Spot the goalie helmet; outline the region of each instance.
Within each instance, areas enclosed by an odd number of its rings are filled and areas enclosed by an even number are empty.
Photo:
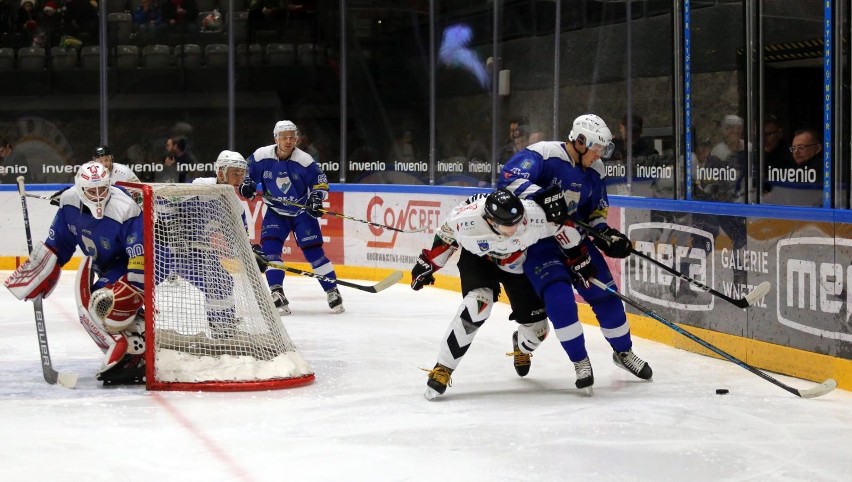
[[[281,132],[293,131],[298,138],[299,132],[297,126],[292,122],[288,120],[283,120],[276,123],[273,131],[274,137],[278,137],[278,134]]]
[[[486,197],[485,202],[484,217],[498,225],[505,226],[512,226],[520,222],[523,218],[525,211],[523,204],[517,196],[504,188],[501,188],[494,191]]]
[[[110,197],[110,172],[100,163],[96,161],[91,161],[82,165],[77,172],[75,179],[75,188],[82,202],[91,212],[95,219],[100,219],[104,217],[104,211],[107,203]]]
[[[592,114],[585,114],[576,118],[573,123],[572,129],[569,135],[569,141],[576,141],[582,136],[585,145],[587,149],[591,149],[596,145],[601,146],[600,156],[606,158],[611,156],[615,147],[612,141],[612,135],[610,130],[605,123],[599,116]]]
[[[247,170],[247,162],[243,156],[238,152],[227,150],[223,150],[218,156],[214,164],[214,168],[217,173],[221,171],[227,173],[227,169],[234,168]]]

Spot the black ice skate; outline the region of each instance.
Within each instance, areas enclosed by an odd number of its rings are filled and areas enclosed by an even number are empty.
[[[345,311],[344,307],[342,304],[342,298],[337,287],[327,291],[327,300],[329,307],[333,313],[341,313]]]
[[[95,378],[103,382],[103,386],[136,385],[145,383],[145,361],[144,354],[126,354],[120,361],[108,369],[98,374]]]
[[[580,361],[574,363],[576,377],[575,386],[579,389],[584,389],[588,388],[590,392],[594,381],[593,372],[589,357],[588,356]]]
[[[513,344],[513,351],[508,353],[507,356],[513,356],[513,362],[516,373],[521,377],[525,376],[529,373],[531,366],[531,361],[532,353],[525,353],[520,350],[518,343],[518,332],[515,331],[512,338]]]
[[[292,312],[289,306],[289,302],[284,294],[283,290],[280,286],[276,286],[271,289],[272,294],[272,298],[276,307],[281,315],[290,315]]]
[[[428,374],[427,388],[424,397],[428,400],[432,400],[441,395],[446,391],[447,386],[451,386],[451,375],[454,370],[437,363],[435,366]]]
[[[631,349],[626,352],[613,352],[613,360],[616,365],[617,366],[631,373],[637,377],[644,380],[649,380],[653,377],[653,372],[649,364],[634,354]]]

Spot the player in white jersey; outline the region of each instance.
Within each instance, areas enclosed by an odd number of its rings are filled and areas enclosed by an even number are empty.
[[[544,210],[532,200],[521,200],[506,189],[499,189],[487,195],[481,194],[472,197],[455,207],[436,235],[431,249],[424,249],[412,271],[412,289],[417,290],[435,281],[433,273],[444,266],[455,251],[461,248],[458,264],[462,286],[463,300],[440,345],[437,363],[429,373],[425,397],[430,400],[444,393],[453,372],[470,346],[477,331],[489,316],[493,303],[497,301],[501,284],[506,291],[512,310],[511,319],[520,324],[513,336],[513,361],[518,376],[524,376],[529,372],[531,354],[545,338],[549,330],[544,304],[536,294],[522,268],[526,255],[526,249],[541,239],[554,237],[565,251],[568,264],[579,274],[590,265],[590,260],[578,250],[581,234],[570,224],[558,225],[547,222]]]
[[[141,181],[132,170],[127,165],[114,162],[113,156],[109,147],[104,145],[94,148],[91,160],[101,163],[110,173],[110,179],[113,184],[120,181],[137,183]]]

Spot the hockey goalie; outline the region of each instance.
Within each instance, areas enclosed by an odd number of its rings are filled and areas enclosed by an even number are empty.
[[[59,198],[59,209],[52,222],[46,240],[35,248],[28,259],[5,282],[6,288],[20,300],[32,300],[38,297],[47,298],[56,286],[63,266],[68,263],[78,247],[85,256],[78,270],[75,288],[80,320],[84,328],[106,356],[96,376],[106,386],[144,383],[145,369],[144,316],[140,315],[143,305],[143,277],[144,265],[143,232],[141,210],[131,197],[110,183],[110,173],[100,163],[92,161],[81,166],[75,177],[74,188],[64,191]]]

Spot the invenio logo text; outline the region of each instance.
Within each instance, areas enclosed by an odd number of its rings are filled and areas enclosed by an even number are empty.
[[[852,308],[852,266],[842,264],[835,261],[844,257],[836,256],[835,250],[848,253],[852,250],[852,240],[839,238],[801,237],[780,240],[777,245],[776,294],[777,317],[780,323],[805,333],[836,340],[852,341],[852,334],[835,331],[838,326],[848,326]],[[837,323],[838,318],[833,315],[843,314],[843,323]]]
[[[669,223],[650,222],[633,224],[628,229],[628,236],[634,243],[634,249],[708,286],[713,287],[714,260],[712,254],[714,250],[714,238],[709,232],[692,227]],[[630,294],[640,299],[665,307],[691,311],[711,311],[715,301],[712,296],[694,287],[647,260],[637,256],[627,257],[626,275]]]

